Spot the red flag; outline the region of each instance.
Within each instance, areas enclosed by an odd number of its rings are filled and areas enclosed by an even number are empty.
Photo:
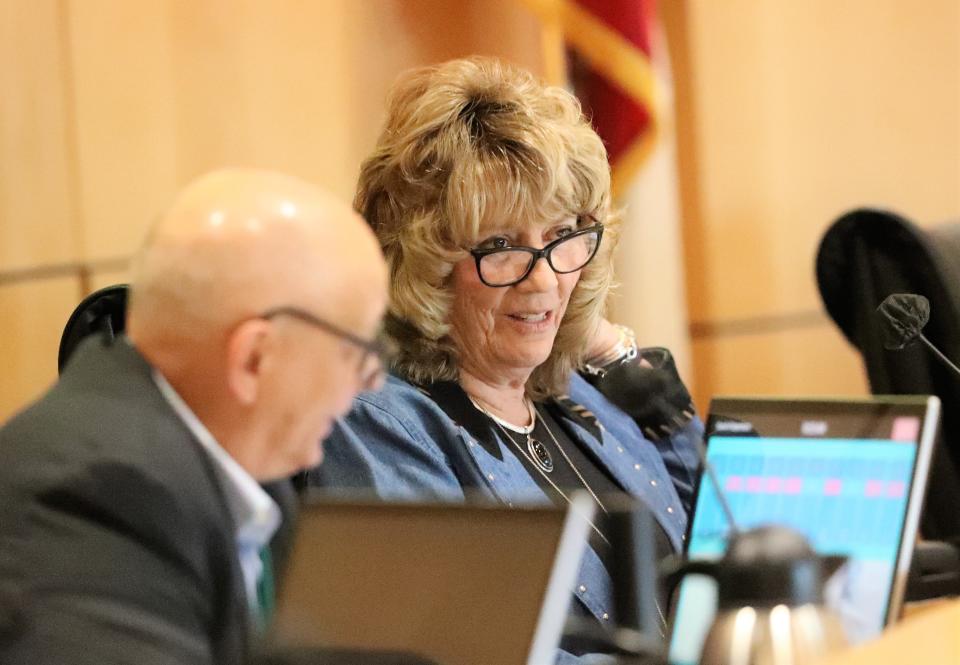
[[[600,136],[605,142],[612,168],[617,169],[617,165],[629,151],[651,128],[651,111],[647,106],[648,101],[632,95],[615,79],[598,71],[575,49],[570,49],[571,83]],[[651,0],[575,0],[575,3],[618,34],[649,60],[651,51],[651,30],[655,16],[655,2]]]

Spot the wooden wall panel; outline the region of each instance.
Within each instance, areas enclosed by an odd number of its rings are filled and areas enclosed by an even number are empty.
[[[61,38],[63,20],[57,0],[39,0],[28,2],[1,0],[0,5],[0,271],[24,268],[73,260],[79,257],[79,227],[75,218],[75,193],[65,55]]]
[[[700,412],[705,414],[710,398],[722,395],[862,395],[868,393],[868,385],[860,356],[830,323],[780,332],[723,336],[695,339],[692,346],[694,364],[699,371],[694,397]]]
[[[145,0],[129,3],[104,0],[67,1],[71,60],[73,69],[75,118],[80,166],[80,201],[87,260],[127,255],[139,240],[149,220],[167,203],[180,181],[177,154],[176,90],[174,80],[167,1]]]
[[[805,325],[822,310],[813,270],[820,237],[835,217],[852,208],[866,205],[893,208],[925,225],[960,217],[960,5],[954,0],[933,0],[909,5],[895,0],[868,0],[791,2],[774,0],[687,1],[662,4],[673,49],[689,313],[695,346],[693,383],[702,406],[711,394],[746,392],[866,392],[861,370],[848,349],[823,316],[823,344],[795,344],[815,335]],[[733,337],[720,332],[732,326],[753,333]]]
[[[148,224],[179,187],[200,173],[225,165],[248,165],[290,172],[321,184],[347,200],[352,198],[359,163],[374,143],[382,119],[384,93],[399,73],[409,67],[474,52],[539,58],[538,29],[535,19],[511,2],[469,3],[456,7],[438,1],[357,3],[347,0],[261,2],[257,0],[208,0],[202,2],[88,0],[70,2],[71,48],[75,70],[78,143],[83,166],[81,196],[89,258],[124,256],[131,252]],[[491,29],[497,19],[504,28],[500,33]],[[486,21],[469,21],[481,15]]]
[[[702,217],[695,229],[697,241],[707,248],[704,264],[691,267],[691,318],[698,322],[779,313],[818,307],[819,301],[812,278],[814,252],[824,229],[843,210],[867,204],[894,208],[925,223],[960,216],[960,4],[953,0],[931,0],[913,4],[892,0],[868,0],[792,2],[690,0],[687,4],[692,90],[692,125],[698,160],[695,172],[684,174],[697,179]]]
[[[356,127],[356,146],[360,155],[365,155],[372,149],[383,121],[386,93],[398,75],[408,68],[476,54],[495,56],[520,65],[542,76],[544,68],[540,21],[518,0],[468,0],[452,4],[443,0],[381,0],[375,3],[355,3],[354,10],[347,13],[349,60],[354,81],[349,90]],[[359,161],[349,169],[355,177]]]
[[[146,228],[182,185],[204,171],[223,166],[254,166],[278,169],[315,181],[347,200],[352,198],[357,171],[380,131],[385,93],[398,74],[407,68],[474,53],[496,54],[539,72],[541,53],[538,20],[514,0],[468,0],[452,3],[441,0],[279,0],[267,3],[260,0],[0,0],[0,284],[17,284],[10,293],[41,289],[36,267],[67,262],[58,274],[75,274],[74,290],[52,301],[17,295],[2,300],[0,322],[6,327],[0,362],[7,369],[0,401],[0,416],[52,379],[50,339],[59,339],[62,317],[48,315],[48,307],[72,308],[84,292],[127,279],[122,264],[139,244]],[[25,331],[47,324],[50,341]],[[27,281],[9,270],[31,270]]]
[[[57,375],[57,356],[61,332],[78,300],[79,286],[76,278],[58,278],[0,287],[0,313],[16,312],[16,316],[3,317],[4,329],[2,355],[3,376],[0,380],[0,423],[35,398],[54,381]]]
[[[130,278],[128,270],[98,270],[91,273],[88,283],[88,294],[104,287],[128,283]]]

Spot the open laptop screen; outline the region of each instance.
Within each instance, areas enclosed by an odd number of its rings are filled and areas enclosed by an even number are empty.
[[[500,505],[354,502],[329,498],[311,501],[301,508],[296,537],[277,600],[277,610],[267,642],[280,651],[314,648],[364,649],[412,652],[446,665],[534,665],[554,661],[595,507],[586,493],[572,493],[567,510],[545,507],[508,508]]]
[[[849,639],[854,643],[875,636],[898,611],[914,541],[939,409],[937,398],[897,397],[858,401],[755,399],[718,399],[713,402],[708,423],[707,451],[740,529],[773,523],[789,526],[804,534],[818,553],[849,556],[848,565],[828,583],[826,600],[840,616]],[[670,662],[681,664],[697,662],[706,632],[713,619],[716,593],[713,581],[693,577],[682,583],[674,615]],[[718,558],[725,552],[728,524],[712,484],[705,477],[700,484],[686,543],[689,558]]]

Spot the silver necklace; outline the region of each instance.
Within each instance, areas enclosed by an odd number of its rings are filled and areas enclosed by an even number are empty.
[[[531,456],[508,432],[499,418],[492,414],[472,397],[468,395],[472,403],[482,412],[493,420],[504,436],[531,465],[537,469],[540,474],[555,491],[570,505],[570,498],[534,460]],[[588,520],[589,525],[602,541],[611,546],[610,542],[594,522]],[[585,487],[604,512],[607,511],[591,488],[584,483]],[[528,431],[532,432],[535,422],[536,411],[528,401],[528,407],[532,412],[532,420]],[[555,443],[556,439],[545,422],[543,422]],[[582,478],[578,472],[578,477]]]
[[[498,417],[491,413],[471,396],[467,395],[471,402],[478,409],[493,420],[506,438],[531,465],[538,469],[541,475],[548,483],[564,500],[567,504],[571,503],[570,498],[534,460],[532,456],[508,433],[507,429]],[[560,444],[550,428],[546,419],[541,419],[547,431],[558,450],[573,470],[581,482],[604,513],[608,512],[606,508],[578,470]],[[531,400],[527,400],[528,408],[531,412],[531,425],[521,429],[507,423],[511,428],[527,435],[528,441],[535,426],[537,411]],[[654,603],[660,624],[658,628],[661,637],[665,637],[665,631],[667,624],[665,615],[655,594]],[[608,547],[612,547],[611,543],[593,521],[588,520],[588,524],[597,535]]]
[[[548,434],[556,447],[560,452],[564,459],[574,472],[581,483],[587,490],[604,513],[609,512],[597,495],[587,482],[560,444],[552,431],[547,420],[542,418],[543,424]],[[534,407],[535,411],[536,414],[536,407]]]
[[[547,447],[539,440],[533,436],[539,414],[532,402],[528,399],[526,403],[530,420],[529,426],[519,427],[503,420],[488,411],[484,410],[475,402],[473,403],[489,417],[503,430],[509,430],[525,436],[527,453],[526,458],[543,472],[551,474],[554,469],[553,457]],[[546,421],[542,421],[546,428]]]

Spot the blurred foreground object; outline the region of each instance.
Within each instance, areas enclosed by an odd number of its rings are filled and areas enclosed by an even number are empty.
[[[887,631],[877,640],[837,654],[822,661],[817,665],[901,665],[907,663],[920,663],[932,665],[944,665],[960,663],[960,600],[952,600],[909,617]]]
[[[818,556],[802,534],[786,527],[766,526],[742,532],[732,537],[726,555],[718,561],[694,560],[682,565],[671,575],[674,581],[688,574],[701,574],[716,578],[719,587],[718,614],[707,636],[700,661],[701,665],[801,665],[815,662],[824,655],[847,644],[839,618],[823,605],[823,584],[845,561],[844,557]]]

